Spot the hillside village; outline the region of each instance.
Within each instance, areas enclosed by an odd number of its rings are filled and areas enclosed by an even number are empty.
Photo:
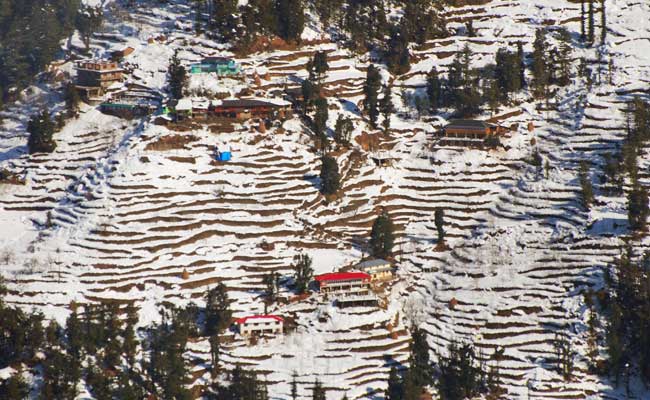
[[[0,88],[0,276],[0,398],[77,399],[400,399],[641,399],[650,397],[650,320],[647,145],[650,134],[650,3],[628,0],[412,1],[276,1],[213,1],[83,0],[82,15],[56,45],[60,51],[23,87]],[[268,2],[278,10],[278,32],[267,32],[263,9]],[[301,30],[293,29],[296,3],[303,8]],[[423,5],[430,20],[408,8]]]

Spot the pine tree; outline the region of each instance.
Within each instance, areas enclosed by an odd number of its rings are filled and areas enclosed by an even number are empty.
[[[369,117],[372,128],[376,128],[377,118],[379,114],[378,101],[378,95],[381,84],[381,77],[378,70],[374,65],[370,65],[368,69],[366,81],[363,89],[365,97],[364,102],[364,108]]]
[[[588,42],[590,46],[593,45],[594,41],[595,33],[594,10],[594,0],[589,0],[588,17]]]
[[[351,119],[340,114],[339,115],[335,126],[334,135],[334,141],[340,145],[346,146],[350,144],[351,136],[354,129],[354,126]]]
[[[395,366],[392,366],[390,370],[388,381],[388,386],[385,393],[385,400],[404,400],[404,386],[402,381]]]
[[[263,276],[262,282],[265,287],[264,295],[266,299],[266,303],[271,304],[275,302],[277,298],[279,274],[276,272],[271,272]]]
[[[533,91],[537,97],[541,97],[547,95],[547,90],[549,83],[550,76],[547,63],[547,55],[548,47],[545,36],[545,31],[542,29],[537,29],[535,36],[535,40],[533,44],[534,49],[533,54],[532,70],[534,79],[533,82]]]
[[[582,41],[585,41],[586,39],[585,18],[585,0],[581,0],[581,30],[580,37]]]
[[[426,339],[426,332],[418,327],[414,327],[411,332],[412,342],[410,348],[410,354],[409,358],[410,368],[414,385],[418,387],[423,387],[433,383],[433,372],[429,354],[429,346]]]
[[[178,50],[176,50],[170,61],[168,70],[170,91],[173,98],[178,99],[182,98],[187,79],[187,73],[184,67],[182,66],[178,57]]]
[[[394,229],[392,221],[389,215],[384,210],[377,218],[374,222],[371,230],[369,243],[371,252],[374,257],[381,258],[385,258],[392,255],[392,250],[394,243]]]
[[[437,71],[435,67],[432,68],[427,75],[427,94],[431,111],[436,112],[443,105],[442,94],[442,83],[440,79]]]
[[[298,376],[296,371],[294,370],[292,374],[291,389],[291,399],[293,400],[297,400],[298,396],[298,387],[297,378]]]
[[[601,37],[600,39],[601,45],[604,45],[606,40],[607,29],[606,18],[606,0],[601,0]]]
[[[125,327],[122,334],[123,339],[122,346],[122,353],[126,359],[129,370],[132,371],[135,364],[135,360],[138,343],[135,333],[135,326],[138,322],[138,318],[136,310],[132,304],[127,307],[127,317]]]
[[[315,102],[316,111],[314,116],[313,123],[314,130],[316,135],[317,143],[322,151],[325,151],[329,146],[329,142],[327,134],[327,121],[329,117],[328,106],[327,100],[323,97],[318,97]]]
[[[77,15],[76,26],[83,40],[87,52],[90,47],[90,39],[95,32],[100,29],[103,22],[103,14],[101,6],[95,7],[88,5],[82,8]]]
[[[444,210],[439,208],[437,209],[436,209],[434,214],[435,224],[438,236],[438,243],[443,243],[445,234],[444,229]]]
[[[581,188],[582,194],[582,203],[585,209],[589,210],[594,201],[594,194],[593,187],[591,181],[589,177],[589,166],[588,162],[584,160],[580,162],[579,173],[579,180]]]
[[[383,96],[379,104],[379,108],[383,117],[382,125],[384,132],[384,134],[388,134],[390,127],[390,118],[392,113],[394,113],[394,106],[392,102],[391,95],[391,91],[390,87],[386,85],[383,91]]]
[[[314,84],[311,80],[305,79],[301,84],[301,90],[303,98],[303,105],[302,109],[303,113],[307,113],[311,108],[314,104],[317,99],[321,97],[320,94],[320,88]]]
[[[448,348],[448,355],[440,358],[439,363],[440,374],[437,384],[439,395],[442,400],[460,400],[474,397],[487,391],[484,378],[485,374],[477,363],[474,347],[469,344],[458,345],[452,342]]]
[[[323,387],[321,383],[318,379],[316,379],[312,390],[312,400],[326,400],[326,391]]]
[[[332,156],[324,155],[321,159],[322,164],[321,167],[320,177],[321,181],[321,190],[324,195],[332,195],[336,193],[340,188],[340,176],[338,166],[336,160]]]
[[[209,24],[221,37],[224,42],[228,42],[232,40],[236,37],[236,30],[238,21],[236,17],[238,1],[236,0],[220,0],[218,6],[212,8],[213,11],[210,19]]]
[[[327,56],[326,52],[322,51],[318,51],[314,53],[313,58],[307,64],[307,70],[309,74],[309,80],[316,83],[319,87],[322,86],[322,81],[326,73],[329,69],[329,66],[327,62]]]
[[[648,198],[648,192],[641,186],[637,183],[629,194],[628,197],[628,220],[630,228],[635,231],[645,231],[647,223],[647,219],[650,212]]]
[[[230,302],[228,296],[227,290],[224,284],[220,282],[216,287],[207,291],[205,299],[206,305],[205,314],[205,327],[206,335],[211,336],[218,333],[229,326],[232,313],[230,309]]]
[[[23,400],[28,398],[29,392],[29,386],[25,381],[20,373],[15,373],[17,374],[13,375],[0,384],[0,398],[6,400]]]
[[[292,41],[299,42],[305,23],[304,5],[302,0],[277,0],[276,7],[278,19],[278,32],[280,37],[287,41]]]
[[[41,152],[50,153],[54,151],[57,146],[53,138],[55,127],[48,110],[44,109],[40,113],[33,116],[29,121],[27,127],[27,132],[29,132],[28,145],[29,153],[31,154]]]
[[[72,357],[76,359],[80,359],[81,353],[83,347],[82,328],[76,312],[76,308],[73,308],[72,313],[68,317],[66,321],[66,335],[68,346],[68,352]]]
[[[390,71],[395,74],[404,74],[408,72],[410,68],[410,60],[408,35],[406,25],[402,25],[400,27],[394,26],[391,32],[390,38],[388,42],[388,49],[386,55],[386,64],[389,70]]]
[[[298,294],[302,294],[306,292],[308,285],[312,278],[314,272],[312,266],[312,258],[305,254],[301,254],[294,257],[294,263],[292,266],[295,273],[294,276],[294,285],[296,290]]]
[[[219,361],[220,359],[220,354],[221,348],[219,334],[214,335],[210,336],[209,342],[210,346],[211,364],[214,371],[218,370]]]
[[[70,81],[65,87],[64,97],[67,111],[68,111],[68,115],[74,115],[78,111],[81,100],[79,93],[75,85]]]

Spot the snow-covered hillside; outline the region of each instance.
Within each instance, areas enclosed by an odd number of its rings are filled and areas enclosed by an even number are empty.
[[[589,90],[580,78],[561,90],[550,110],[520,94],[520,106],[498,110],[503,126],[519,125],[505,142],[505,150],[474,150],[432,145],[433,124],[420,120],[402,102],[400,93],[423,92],[426,74],[434,65],[443,71],[466,42],[477,55],[477,67],[493,61],[497,48],[523,41],[525,52],[531,52],[535,29],[545,24],[563,25],[578,37],[580,4],[562,0],[506,0],[453,9],[456,27],[466,17],[473,17],[478,37],[457,36],[428,43],[415,51],[410,73],[396,78],[382,68],[383,79],[392,81],[394,99],[401,112],[393,116],[390,135],[381,146],[396,158],[391,167],[377,167],[366,152],[357,147],[337,155],[343,181],[343,197],[328,204],[316,187],[320,164],[304,125],[297,116],[262,133],[255,124],[224,126],[197,125],[190,131],[179,131],[144,120],[124,121],[85,105],[78,119],[70,121],[55,138],[59,146],[53,154],[26,155],[26,121],[41,101],[62,108],[50,85],[42,84],[4,112],[0,133],[0,167],[26,174],[27,185],[0,184],[0,251],[13,256],[1,269],[10,290],[7,301],[40,311],[64,324],[71,302],[84,303],[111,299],[138,305],[142,326],[158,320],[158,303],[202,304],[205,291],[220,281],[227,285],[236,317],[263,312],[262,276],[272,270],[289,277],[294,256],[304,253],[313,257],[316,273],[332,272],[361,260],[370,226],[381,210],[387,210],[398,226],[398,279],[386,289],[387,307],[336,309],[315,294],[304,301],[274,306],[273,312],[295,318],[297,331],[252,345],[239,338],[227,344],[222,362],[226,368],[241,362],[265,374],[273,398],[288,399],[291,373],[298,370],[302,397],[316,375],[328,389],[328,398],[382,398],[390,365],[407,362],[410,323],[423,327],[434,352],[444,352],[450,341],[471,341],[489,357],[498,346],[505,349],[500,368],[510,398],[625,398],[624,388],[615,389],[609,381],[588,372],[585,361],[587,309],[581,292],[604,285],[601,268],[618,256],[626,238],[627,212],[624,197],[609,197],[597,192],[598,204],[587,214],[579,203],[578,162],[587,159],[598,172],[605,154],[615,149],[625,137],[625,103],[635,95],[647,95],[650,72],[650,4],[643,1],[609,0],[606,52],[614,66],[611,85],[603,65],[603,79]],[[118,39],[95,38],[91,44],[97,57],[129,45],[136,50],[124,60],[133,67],[132,80],[164,91],[168,60],[175,50],[186,64],[216,52],[228,54],[221,45],[178,29],[193,24],[185,5],[162,5],[108,25]],[[368,55],[357,56],[327,40],[292,51],[276,51],[239,58],[254,94],[261,97],[307,76],[305,65],[316,50],[328,51],[329,128],[341,113],[354,119],[356,136],[371,130],[358,111],[368,64]],[[578,354],[574,379],[568,383],[555,371],[553,341],[558,328],[568,332]],[[195,359],[196,386],[208,381],[209,345],[207,341],[192,343],[187,357]],[[449,251],[435,251],[434,209],[445,209]],[[190,87],[236,93],[243,85],[194,77]],[[192,135],[180,149],[152,150],[161,137]],[[533,150],[532,139],[551,168],[548,175],[525,162]],[[213,148],[228,145],[234,150],[232,162],[214,163]],[[578,49],[573,56],[597,63],[596,49]],[[648,185],[646,153],[640,159],[641,183]],[[649,396],[639,385],[632,385],[637,399]],[[263,240],[274,245],[272,251],[260,248]]]

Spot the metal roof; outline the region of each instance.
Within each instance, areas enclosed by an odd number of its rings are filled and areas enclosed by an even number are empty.
[[[386,260],[382,259],[374,259],[372,260],[367,260],[357,264],[357,268],[362,269],[364,269],[370,267],[382,266],[387,264],[390,265],[390,262]]]
[[[343,281],[352,280],[357,280],[370,279],[370,275],[363,272],[356,271],[352,272],[343,272],[327,273],[316,276],[315,279],[318,282]]]

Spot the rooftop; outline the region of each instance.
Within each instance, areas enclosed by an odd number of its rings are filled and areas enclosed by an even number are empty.
[[[246,321],[254,320],[258,322],[261,322],[265,321],[269,322],[272,321],[276,321],[283,322],[284,320],[282,317],[273,315],[254,315],[252,316],[248,316],[240,318],[235,321],[238,324],[242,324],[248,322]]]
[[[317,282],[338,281],[355,280],[370,279],[370,275],[366,273],[357,271],[351,272],[343,272],[327,273],[316,276],[315,279]]]
[[[455,120],[450,120],[448,124],[443,127],[446,129],[452,128],[459,129],[485,129],[491,127],[491,124],[484,121],[476,120],[459,119]]]
[[[372,260],[367,260],[357,264],[357,268],[362,269],[373,267],[388,265],[390,265],[390,262],[386,260],[382,259],[374,259]]]

